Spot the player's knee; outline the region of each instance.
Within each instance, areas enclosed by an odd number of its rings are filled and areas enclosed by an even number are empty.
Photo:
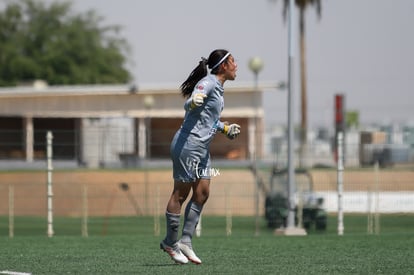
[[[181,207],[185,201],[187,197],[188,196],[180,196],[178,197],[178,201],[180,205]]]
[[[201,205],[204,205],[208,199],[209,197],[209,190],[203,190],[200,192],[198,192],[193,195],[195,195],[193,199],[195,202]]]

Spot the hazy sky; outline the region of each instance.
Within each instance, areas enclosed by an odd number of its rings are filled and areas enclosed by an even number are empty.
[[[306,22],[309,124],[333,126],[333,99],[335,93],[345,93],[346,105],[349,110],[359,110],[361,122],[414,122],[414,89],[412,85],[414,78],[414,0],[322,0],[322,17],[317,19],[315,7],[306,11]],[[250,57],[259,56],[264,60],[265,66],[259,77],[260,82],[275,82],[287,80],[287,27],[282,18],[283,0],[212,0],[208,1],[194,0],[73,0],[75,11],[95,10],[105,18],[105,23],[125,26],[122,34],[129,42],[132,48],[130,68],[138,85],[162,83],[179,86],[199,61],[201,56],[207,57],[214,48],[225,48],[230,50],[238,61],[239,69],[236,81],[253,85],[253,76],[247,65]],[[267,91],[264,98],[267,123],[286,123],[287,102],[286,91]],[[295,77],[295,107],[299,107],[299,73]],[[295,112],[295,121],[299,120],[298,108]],[[297,46],[295,60],[300,60]],[[296,62],[297,73],[300,66]]]

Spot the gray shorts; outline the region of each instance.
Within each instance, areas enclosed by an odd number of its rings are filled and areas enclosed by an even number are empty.
[[[208,146],[200,143],[190,135],[178,131],[173,138],[170,149],[170,153],[173,164],[173,176],[174,180],[184,182],[194,182],[197,178],[210,179],[211,176],[209,172],[211,168],[210,155]]]

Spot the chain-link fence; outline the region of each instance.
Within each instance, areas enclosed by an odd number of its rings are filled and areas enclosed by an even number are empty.
[[[157,121],[145,136],[145,142],[138,140],[139,135],[126,124],[114,126],[89,121],[91,128],[82,132],[71,130],[53,130],[53,170],[52,175],[53,197],[53,216],[58,225],[71,227],[76,234],[88,235],[99,218],[99,230],[102,234],[114,227],[112,222],[120,217],[131,218],[139,217],[152,234],[163,230],[165,206],[172,190],[172,172],[169,157],[169,144],[176,127],[167,130],[156,127]],[[231,217],[252,217],[251,222],[254,227],[254,217],[258,215],[262,227],[273,229],[266,212],[279,210],[269,209],[266,202],[278,189],[283,196],[286,189],[286,141],[283,137],[274,137],[263,133],[257,148],[257,164],[253,165],[251,155],[252,148],[246,135],[232,141],[218,134],[211,147],[213,173],[210,198],[203,212],[205,216],[226,217],[223,228],[231,226]],[[383,147],[375,151],[368,147],[361,152],[361,143],[351,137],[346,144],[346,162],[344,174],[344,192],[343,207],[346,215],[359,215],[365,222],[364,231],[373,232],[383,221],[381,215],[414,214],[414,173],[411,147]],[[46,128],[34,132],[33,159],[27,159],[27,143],[23,132],[16,130],[2,130],[0,149],[0,210],[2,234],[18,234],[24,227],[33,229],[31,219],[41,218],[43,227],[47,213]],[[302,212],[312,200],[316,200],[329,217],[336,214],[338,208],[337,179],[335,156],[331,138],[317,138],[308,142],[303,164],[306,178],[298,170],[296,176],[298,193],[296,197],[297,213]],[[371,149],[373,161],[361,165],[360,161]],[[384,153],[384,148],[388,148],[388,152],[381,155],[389,161],[380,163],[379,150]],[[297,167],[301,156],[296,143],[295,158]],[[127,230],[138,230],[140,223],[133,222]]]
[[[78,219],[78,233],[87,234],[88,221],[99,216],[102,220],[102,231],[107,222],[115,217],[131,217],[146,218],[151,217],[149,227],[159,228],[163,222],[166,203],[172,190],[171,170],[167,169],[152,169],[148,170],[134,170],[54,171],[53,176],[53,217]],[[369,219],[375,220],[378,215],[389,214],[409,214],[414,212],[414,186],[412,182],[414,178],[414,171],[388,169],[375,172],[367,170],[345,171],[344,180],[344,210],[346,214],[364,215]],[[259,192],[258,213],[262,224],[266,222],[266,199],[276,187],[268,185],[283,181],[278,174],[269,180],[263,179],[263,188],[256,189],[255,179],[249,169],[233,168],[218,168],[219,174],[212,181],[210,198],[203,212],[205,216],[240,217],[254,217],[256,213],[256,192]],[[0,216],[17,219],[24,217],[47,217],[47,180],[45,171],[35,171],[31,172],[2,172],[0,188]],[[302,194],[309,194],[309,190],[318,198],[322,199],[322,207],[330,214],[335,214],[337,209],[336,174],[335,170],[310,170],[311,183],[297,174],[297,185]],[[5,220],[2,226],[4,232],[8,226]],[[268,171],[263,170],[262,176],[270,175]]]

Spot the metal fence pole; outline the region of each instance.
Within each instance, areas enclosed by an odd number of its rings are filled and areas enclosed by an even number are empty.
[[[81,231],[82,237],[88,237],[88,188],[87,184],[83,184],[82,189],[82,222]]]
[[[380,181],[379,168],[379,162],[377,161],[374,166],[375,180],[375,217],[374,215],[375,221],[375,234],[378,235],[379,235],[380,231],[380,218],[379,199],[380,201],[379,194],[379,185]]]
[[[53,169],[52,162],[52,157],[53,153],[52,150],[52,146],[53,136],[51,131],[48,131],[46,136],[47,144],[47,225],[48,223],[47,229],[47,233],[48,237],[52,237],[54,235],[53,226],[53,209],[52,200],[53,196],[52,185],[52,173]]]
[[[14,237],[14,186],[15,185],[11,184],[9,186],[9,237],[12,238]]]
[[[338,132],[337,139],[337,144],[338,144],[337,148],[338,152],[337,157],[337,179],[338,199],[338,235],[342,235],[344,234],[343,213],[343,172],[344,168],[343,163],[343,132]]]

